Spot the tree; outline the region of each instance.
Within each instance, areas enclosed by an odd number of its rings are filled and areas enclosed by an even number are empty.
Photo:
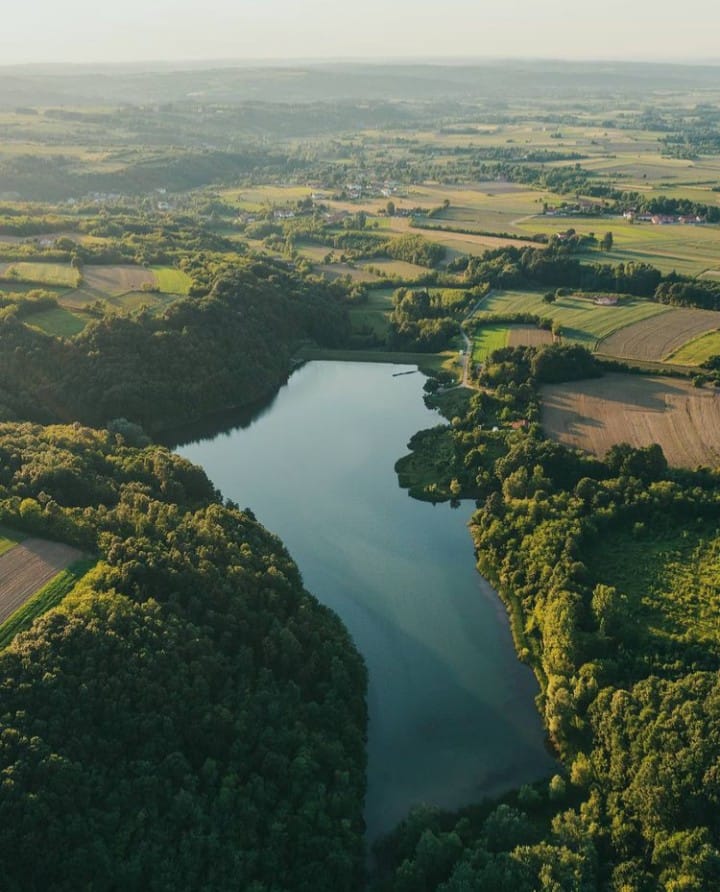
[[[612,250],[613,245],[614,241],[612,232],[606,232],[602,239],[600,244],[601,250],[608,252]]]
[[[396,208],[395,204],[392,200],[388,200],[386,207],[387,216],[393,217],[396,212]]]

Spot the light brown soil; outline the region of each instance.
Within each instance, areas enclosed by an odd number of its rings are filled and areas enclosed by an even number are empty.
[[[601,457],[615,444],[626,442],[638,448],[659,442],[669,463],[676,467],[720,466],[720,391],[696,388],[686,381],[666,378],[611,374],[599,379],[543,387],[542,392],[542,425],[547,435],[567,445],[579,448]]]
[[[545,329],[541,329],[536,326],[528,325],[518,325],[509,327],[508,346],[512,347],[523,346],[539,346],[552,343],[553,339],[552,333]]]
[[[39,539],[29,538],[0,556],[0,623],[4,622],[9,616],[59,573],[82,556],[79,550],[63,544]]]
[[[139,266],[128,265],[100,266],[86,265],[83,269],[84,280],[88,287],[112,295],[125,293],[129,291],[141,291],[144,284],[151,285],[155,283],[154,273]]]

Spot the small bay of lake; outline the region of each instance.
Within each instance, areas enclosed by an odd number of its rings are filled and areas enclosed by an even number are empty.
[[[399,488],[393,466],[415,432],[443,421],[423,404],[422,374],[396,375],[412,367],[366,363],[312,362],[297,370],[271,403],[248,424],[177,448],[178,452],[203,467],[224,496],[253,511],[261,523],[281,538],[301,570],[306,588],[343,618],[367,664],[369,674],[368,783],[366,818],[370,840],[392,829],[415,803],[456,809],[552,773],[556,764],[545,748],[542,725],[533,700],[539,688],[530,670],[516,659],[505,611],[494,591],[475,569],[472,541],[466,526],[475,505],[464,501],[458,509],[415,501]]]

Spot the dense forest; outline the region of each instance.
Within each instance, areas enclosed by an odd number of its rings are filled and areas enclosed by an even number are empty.
[[[221,410],[250,404],[267,396],[288,376],[291,355],[299,342],[309,339],[331,347],[343,342],[348,332],[347,312],[342,302],[343,291],[318,281],[309,282],[281,263],[249,259],[237,262],[226,274],[216,279],[208,296],[177,301],[159,315],[142,310],[132,316],[104,316],[75,338],[59,339],[30,328],[17,318],[17,307],[11,306],[0,315],[0,406],[5,417],[47,422],[77,420],[100,427],[121,416],[141,424],[151,432]]]
[[[75,543],[101,560],[66,601],[2,651],[0,852],[5,890],[150,889],[336,890],[357,888],[362,872],[365,709],[365,668],[337,617],[304,591],[298,571],[279,541],[234,505],[224,505],[201,470],[159,447],[136,448],[127,444],[140,434],[128,424],[122,433],[97,432],[78,426],[43,428],[27,424],[0,426],[0,519],[18,529]]]
[[[509,611],[518,654],[532,666],[541,684],[541,704],[549,734],[567,769],[544,790],[528,787],[496,806],[473,809],[454,817],[430,810],[415,812],[379,850],[384,872],[378,890],[598,890],[708,890],[720,888],[720,841],[718,769],[720,746],[720,640],[718,636],[716,571],[720,528],[720,478],[715,470],[672,471],[658,446],[636,449],[620,444],[602,461],[545,440],[539,426],[538,386],[601,372],[582,348],[551,347],[507,348],[492,355],[481,380],[490,389],[471,398],[464,413],[433,433],[432,448],[424,453],[424,437],[414,439],[420,464],[432,461],[444,440],[445,475],[455,483],[454,496],[464,492],[481,498],[471,526],[481,572],[495,584]]]

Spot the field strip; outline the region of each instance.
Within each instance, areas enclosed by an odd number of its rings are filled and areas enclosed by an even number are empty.
[[[83,556],[79,550],[63,544],[35,538],[29,538],[0,556],[0,624],[4,621],[28,599],[60,572]]]

